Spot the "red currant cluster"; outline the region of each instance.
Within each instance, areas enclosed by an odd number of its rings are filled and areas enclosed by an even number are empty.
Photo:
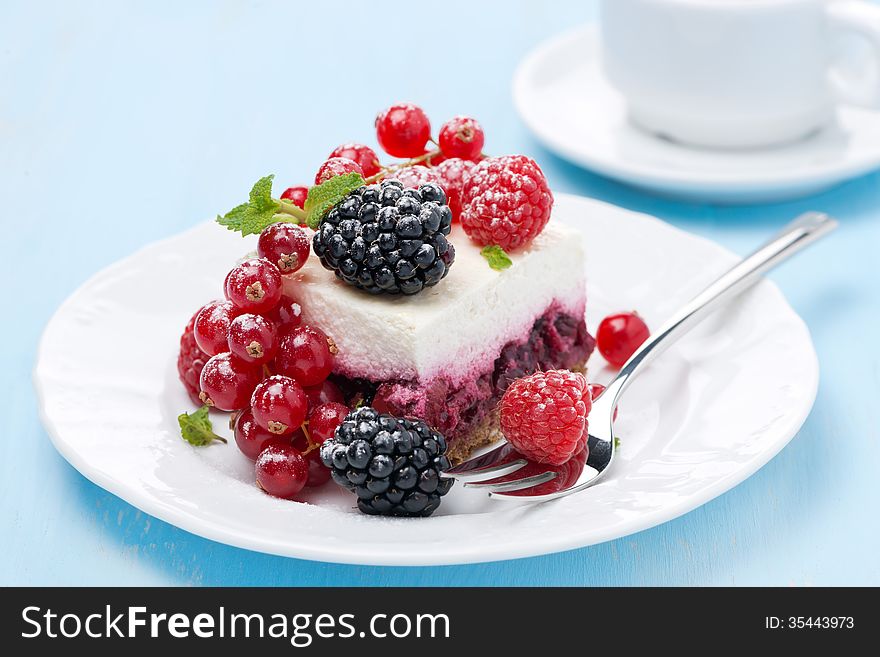
[[[486,158],[482,151],[484,140],[484,130],[474,118],[457,116],[442,125],[437,140],[432,139],[430,121],[422,109],[412,104],[398,103],[379,113],[375,122],[377,140],[383,150],[392,157],[407,159],[403,162],[387,166],[382,165],[375,151],[368,146],[357,143],[348,143],[335,148],[318,170],[313,184],[318,185],[335,176],[350,173],[358,173],[369,182],[375,182],[387,177],[393,177],[401,181],[405,187],[415,187],[428,182],[439,184],[447,194],[449,204],[455,221],[461,209],[461,196],[466,175],[477,163]],[[303,208],[308,192],[308,186],[294,186],[282,192],[281,198]]]
[[[256,481],[268,494],[291,499],[306,486],[317,486],[329,480],[329,470],[320,463],[318,446],[331,435],[348,412],[340,389],[328,380],[337,350],[334,341],[317,328],[302,323],[302,309],[295,299],[283,294],[283,277],[297,271],[305,262],[311,249],[305,230],[288,222],[267,226],[258,239],[258,257],[246,260],[229,271],[224,284],[226,300],[209,302],[195,314],[182,338],[178,367],[183,382],[193,400],[219,410],[236,412],[231,422],[237,446],[246,457],[255,460]]]

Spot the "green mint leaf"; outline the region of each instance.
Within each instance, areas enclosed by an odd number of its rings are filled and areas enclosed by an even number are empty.
[[[614,440],[614,446],[615,448],[619,448],[621,443],[620,438],[615,436],[613,440]]]
[[[335,176],[320,184],[310,188],[303,208],[307,214],[307,225],[315,231],[323,218],[331,208],[337,204],[348,194],[364,184],[364,179],[359,173],[349,173]]]
[[[497,271],[501,271],[510,267],[513,263],[507,253],[499,245],[491,245],[483,248],[480,253],[485,258],[492,269]]]
[[[230,230],[239,232],[244,236],[252,234],[258,234],[269,225],[278,221],[275,215],[280,210],[280,203],[271,197],[272,182],[275,175],[268,175],[257,181],[251,190],[248,202],[237,206],[224,215],[217,217],[217,222]]]
[[[213,431],[211,423],[208,417],[209,406],[205,405],[196,411],[190,414],[184,413],[178,416],[178,421],[183,439],[195,446],[203,446],[211,444],[214,440],[226,443],[226,439],[216,435]]]

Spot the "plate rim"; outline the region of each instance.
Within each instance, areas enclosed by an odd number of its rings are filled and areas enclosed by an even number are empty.
[[[516,67],[511,84],[513,103],[520,118],[536,138],[547,148],[568,161],[597,173],[628,184],[683,194],[760,194],[771,195],[775,192],[784,198],[785,193],[795,190],[820,190],[867,173],[880,167],[880,145],[873,157],[854,158],[837,167],[815,166],[807,172],[782,171],[769,175],[753,176],[720,172],[710,172],[697,169],[676,175],[673,170],[634,163],[629,164],[619,159],[597,156],[586,150],[570,147],[532,113],[528,80],[545,59],[561,49],[583,40],[593,43],[599,38],[597,22],[590,22],[568,29],[541,42],[529,51]],[[837,112],[855,112],[866,111],[841,105]]]
[[[126,486],[100,468],[94,467],[62,437],[55,422],[46,411],[47,392],[42,373],[45,367],[45,347],[50,327],[61,312],[91,285],[143,251],[183,237],[202,228],[205,224],[198,224],[185,230],[146,244],[98,271],[77,287],[58,307],[47,322],[39,340],[32,377],[37,399],[39,417],[54,447],[76,470],[90,481],[142,511],[182,530],[220,543],[261,553],[328,563],[381,566],[419,566],[472,564],[540,556],[587,547],[653,528],[694,510],[745,481],[777,455],[797,434],[813,408],[819,386],[819,362],[808,326],[791,306],[778,286],[766,278],[758,284],[767,288],[804,333],[809,354],[810,385],[797,412],[788,413],[772,449],[765,450],[746,467],[740,467],[697,492],[652,512],[639,514],[601,532],[574,532],[563,535],[552,534],[522,543],[501,538],[490,547],[459,545],[451,552],[433,553],[426,559],[420,554],[410,554],[404,561],[398,553],[370,554],[346,549],[348,545],[319,548],[309,544],[263,538],[254,539],[187,512],[154,496],[142,494],[142,489]],[[553,192],[557,198],[563,197],[574,203],[600,204],[662,226],[666,230],[700,242],[732,259],[738,256],[710,239],[683,230],[646,213],[638,212],[579,195]]]

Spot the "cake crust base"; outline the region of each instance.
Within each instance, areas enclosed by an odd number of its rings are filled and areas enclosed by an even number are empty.
[[[447,451],[447,455],[452,465],[456,465],[466,460],[478,449],[499,441],[503,436],[500,427],[500,418],[497,404],[475,427],[465,434],[458,437],[449,444]],[[587,374],[586,361],[576,366],[569,368],[573,371]]]

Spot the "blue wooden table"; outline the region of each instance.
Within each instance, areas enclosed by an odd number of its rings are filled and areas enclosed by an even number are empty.
[[[541,585],[880,584],[880,417],[880,351],[876,339],[880,310],[880,174],[869,175],[807,200],[765,206],[721,207],[660,200],[575,168],[540,148],[513,113],[508,85],[517,62],[532,46],[564,29],[593,18],[595,8],[582,2],[347,2],[325,3],[257,2],[6,2],[0,6],[0,265],[4,291],[0,327],[0,483],[0,584],[389,585]],[[556,190],[587,195],[651,214],[743,253],[795,214],[808,209],[825,210],[842,220],[838,233],[772,275],[813,331],[823,377],[815,409],[800,434],[764,469],[731,492],[673,522],[611,543],[545,557],[475,566],[432,568],[370,568],[306,562],[257,554],[203,540],[146,515],[84,479],[54,451],[39,421],[30,376],[39,334],[56,306],[92,273],[150,241],[176,233],[237,203],[254,179],[273,171],[282,183],[307,182],[330,149],[345,140],[373,141],[372,118],[381,107],[403,98],[421,103],[438,122],[459,112],[479,117],[486,130],[489,153],[523,152],[538,158]]]

